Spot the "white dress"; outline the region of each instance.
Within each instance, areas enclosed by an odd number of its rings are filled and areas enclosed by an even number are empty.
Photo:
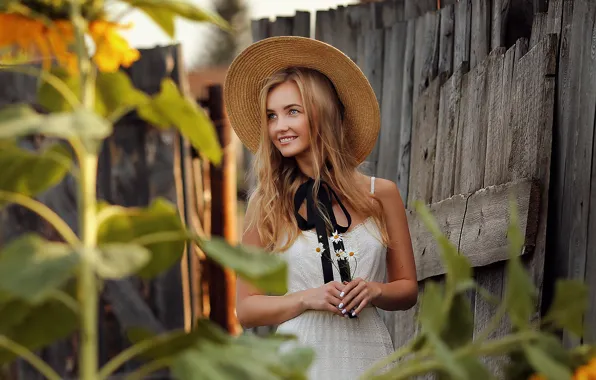
[[[309,310],[298,316],[279,325],[276,332],[297,335],[299,344],[309,346],[315,350],[316,356],[308,374],[309,379],[320,380],[342,379],[340,380],[356,379],[375,362],[390,354],[394,351],[392,340],[387,328],[376,307],[369,305],[361,311],[357,318],[351,319],[336,315],[329,312]],[[367,281],[386,282],[386,248],[382,243],[381,236],[377,227],[372,218],[368,218],[362,223],[352,228],[346,233],[342,234],[346,251],[354,251],[357,256],[357,266],[353,278],[360,277]],[[303,231],[289,249],[281,254],[288,263],[288,294],[324,285],[321,258],[313,251],[318,243],[315,231]],[[340,276],[334,265],[334,279],[339,282]],[[371,182],[371,192],[374,192],[374,177]]]

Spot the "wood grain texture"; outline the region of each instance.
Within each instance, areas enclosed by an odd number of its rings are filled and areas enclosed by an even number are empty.
[[[384,49],[384,33],[383,29],[371,29],[364,34],[363,38],[364,64],[362,68],[365,75],[368,79],[377,97],[377,101],[382,105],[383,77]],[[367,158],[366,163],[370,174],[376,174],[377,165],[379,157],[379,141],[377,141],[374,148]]]
[[[379,177],[397,181],[398,161],[396,154],[396,147],[400,146],[401,129],[400,118],[403,92],[402,87],[404,71],[404,54],[406,46],[407,34],[407,24],[403,22],[395,24],[385,32],[385,49],[383,75],[381,117],[382,124],[379,139],[379,159],[376,172]]]
[[[411,156],[411,136],[413,117],[412,108],[413,110],[413,90],[415,43],[415,21],[411,20],[407,22],[407,37],[404,55],[404,72],[402,82],[402,100],[400,120],[401,129],[400,138],[400,143],[398,147],[398,157],[397,184],[404,203],[406,203],[409,189],[409,179]]]
[[[315,37],[316,39],[327,43],[333,45],[334,43],[333,39],[334,35],[333,26],[333,16],[332,11],[328,10],[316,10],[315,25]]]
[[[415,99],[424,89],[428,88],[431,82],[438,75],[440,20],[440,11],[436,11],[427,13],[416,20],[416,32],[414,86],[414,95]]]
[[[534,46],[546,35],[548,26],[548,14],[544,13],[538,13],[534,15],[534,16],[530,41],[529,45],[531,49]]]
[[[460,0],[455,5],[455,28],[453,61],[454,60],[453,66],[455,70],[465,62],[470,62],[471,24],[471,16],[472,4],[471,0]]]
[[[488,60],[481,63],[464,76],[462,88],[464,100],[460,104],[460,113],[458,130],[455,180],[454,190],[456,194],[472,192],[481,188],[483,183],[486,154],[486,136],[488,116],[487,108],[488,98],[488,82],[487,78]]]
[[[424,15],[429,12],[433,11],[437,9],[437,2],[434,0],[405,0],[405,16],[406,20],[414,19]]]
[[[433,181],[432,202],[437,202],[448,198],[454,195],[455,156],[456,152],[457,130],[459,123],[462,78],[467,69],[467,65],[462,65],[446,83],[441,87],[437,133],[436,154]]]
[[[455,31],[455,18],[454,7],[452,4],[441,9],[440,14],[440,33],[438,75],[445,75],[446,78],[452,74],[454,70],[453,63],[454,39]]]
[[[548,34],[535,47],[517,61],[514,71],[515,94],[513,98],[514,102],[523,102],[524,106],[523,110],[519,107],[514,108],[512,112],[512,119],[513,137],[512,151],[517,153],[511,157],[509,168],[512,174],[512,179],[527,178],[535,178],[540,182],[541,199],[548,199],[550,179],[550,172],[552,141],[552,129],[554,113],[554,108],[557,41],[557,35]],[[541,202],[536,244],[532,260],[528,264],[528,269],[539,292],[536,308],[540,311],[543,285],[544,267],[544,255],[546,243],[546,230],[548,210],[548,202]],[[588,121],[594,122],[594,104],[593,102],[591,116],[586,115]],[[593,92],[591,96],[596,96],[596,85]],[[579,192],[580,184],[573,190]],[[577,212],[581,211],[582,206],[578,205]],[[574,194],[575,199],[583,197]],[[539,314],[535,314],[533,318],[539,318]]]
[[[550,0],[548,6],[548,12],[546,33],[553,33],[560,34],[561,32],[563,13],[563,5],[566,0]]]
[[[473,267],[483,267],[498,262],[507,260],[508,250],[507,230],[509,221],[508,203],[510,195],[514,196],[518,207],[520,226],[526,239],[526,246],[533,247],[536,234],[536,222],[539,210],[538,186],[533,180],[525,179],[501,185],[487,187],[470,194],[459,194],[428,206],[441,231],[455,246],[459,245],[461,253],[468,257]],[[414,211],[408,211],[408,222],[410,227],[419,281],[445,273],[436,242],[422,221]]]
[[[491,19],[491,34],[490,45],[492,49],[503,46],[505,45],[504,36],[505,28],[503,16],[504,16],[503,7],[506,7],[508,0],[492,0]]]
[[[491,49],[491,31],[490,27],[491,23],[491,11],[490,0],[475,0],[472,4],[471,42],[470,55],[470,68],[473,69],[483,61],[488,55]]]
[[[425,203],[429,203],[432,197],[433,178],[436,153],[436,142],[439,106],[440,94],[440,81],[437,77],[430,85],[420,96],[415,106],[412,133],[411,167],[410,171],[408,199],[407,204],[411,207],[414,201],[421,201]]]
[[[593,275],[586,272],[587,257],[593,256],[593,252],[588,253],[588,220],[591,208],[591,173],[585,169],[591,165],[594,147],[593,141],[594,133],[594,117],[596,102],[596,68],[594,64],[596,44],[594,27],[596,19],[596,4],[590,1],[576,0],[573,5],[571,28],[567,39],[563,40],[561,46],[561,55],[566,58],[561,63],[561,70],[567,72],[568,79],[560,90],[568,96],[560,101],[561,123],[558,127],[557,138],[563,137],[562,142],[566,143],[565,162],[558,162],[559,172],[564,176],[556,178],[561,182],[557,187],[561,203],[560,228],[558,235],[557,251],[559,270],[559,275],[585,281],[594,282]],[[567,334],[564,342],[569,346],[574,346],[580,342]],[[558,152],[558,159],[561,160],[561,152]],[[594,297],[594,292],[590,291],[590,297]],[[593,307],[589,312],[593,315]]]

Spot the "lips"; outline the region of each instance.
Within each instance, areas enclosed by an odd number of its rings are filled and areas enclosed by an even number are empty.
[[[296,136],[287,136],[277,139],[279,140],[281,144],[287,144],[296,139],[298,137]]]

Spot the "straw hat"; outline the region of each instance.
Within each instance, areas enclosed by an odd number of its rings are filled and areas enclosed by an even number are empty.
[[[224,102],[231,125],[242,142],[255,154],[259,146],[261,135],[261,120],[259,106],[259,93],[265,80],[276,72],[289,67],[303,67],[317,70],[328,77],[334,85],[341,101],[345,107],[344,124],[352,153],[359,163],[363,162],[375,145],[380,129],[380,117],[379,106],[374,92],[366,77],[355,63],[341,51],[328,44],[310,38],[291,36],[266,38],[249,46],[235,58],[228,71],[224,86]]]

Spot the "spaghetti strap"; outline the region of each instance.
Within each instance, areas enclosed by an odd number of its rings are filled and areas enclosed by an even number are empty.
[[[374,194],[375,188],[375,177],[373,177],[375,176],[371,177],[371,194]]]

